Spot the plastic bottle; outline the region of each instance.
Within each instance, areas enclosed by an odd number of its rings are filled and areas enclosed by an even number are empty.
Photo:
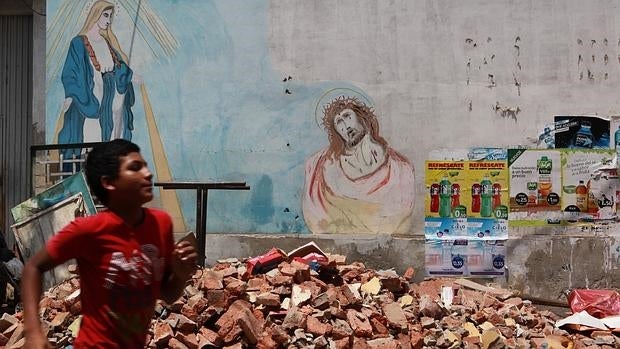
[[[528,205],[534,206],[538,205],[538,183],[536,182],[527,182],[528,196]]]
[[[494,183],[492,186],[492,208],[495,209],[496,207],[501,205],[501,185],[498,183]]]
[[[479,183],[476,183],[472,185],[471,193],[472,197],[471,208],[471,212],[477,213],[480,212],[480,205],[481,207],[480,197],[481,187]]]
[[[616,148],[617,150],[618,145],[620,142],[620,124],[615,132],[614,137],[614,148]]]
[[[588,208],[588,190],[586,186],[585,185],[583,180],[580,180],[578,185],[575,190],[576,196],[576,206],[579,208],[580,212],[586,212]]]
[[[480,217],[491,217],[492,213],[492,183],[489,179],[488,175],[485,175],[483,179],[480,184],[481,186],[481,198]]]
[[[456,183],[453,183],[451,187],[452,191],[451,202],[451,207],[453,211],[454,209],[454,208],[460,205],[460,185]]]
[[[577,133],[575,137],[574,146],[580,148],[593,148],[593,135],[591,131],[591,126],[590,122],[586,121],[582,121],[580,130]]]
[[[593,178],[590,178],[587,183],[587,198],[588,196],[587,203],[587,212],[591,214],[596,214],[599,210],[598,201],[596,197],[596,192],[600,191],[599,190],[599,189],[595,182]]]
[[[430,199],[431,197],[430,204],[430,212],[437,213],[439,210],[439,195],[440,187],[438,183],[432,183],[430,189]]]
[[[451,213],[451,183],[445,175],[439,183],[440,190],[439,193],[440,198],[439,209],[439,217],[450,217]]]
[[[539,177],[538,184],[538,195],[539,203],[546,202],[547,197],[552,189],[551,173],[552,171],[552,160],[546,156],[542,156],[537,162],[537,168]]]

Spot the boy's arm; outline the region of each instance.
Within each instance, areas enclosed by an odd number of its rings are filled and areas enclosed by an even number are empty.
[[[171,266],[170,271],[162,283],[161,288],[161,295],[163,300],[168,304],[172,304],[181,296],[187,282],[195,272],[196,268],[197,253],[193,245],[187,241],[180,241],[175,247],[172,253]]]
[[[42,292],[42,276],[44,272],[51,269],[56,265],[52,260],[45,248],[43,248],[30,259],[26,264],[23,271],[21,283],[22,299],[24,310],[24,330],[28,348],[52,348],[42,330],[39,318],[39,304]]]

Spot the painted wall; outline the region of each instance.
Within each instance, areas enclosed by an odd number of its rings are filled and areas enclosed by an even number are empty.
[[[615,88],[620,80],[620,23],[616,23],[620,10],[612,1],[594,1],[585,6],[578,0],[555,2],[525,1],[316,1],[287,1],[119,0],[113,27],[122,49],[129,55],[129,67],[142,78],[143,85],[136,84],[133,140],[143,147],[148,161],[154,163],[147,116],[150,104],[172,178],[180,180],[245,180],[253,188],[248,192],[210,192],[208,230],[235,232],[309,232],[302,210],[307,160],[331,144],[321,124],[323,107],[342,91],[344,96],[355,97],[374,108],[380,136],[418,171],[413,188],[419,193],[425,191],[421,165],[431,150],[475,146],[497,146],[534,145],[539,131],[557,114],[593,113],[620,115],[620,102]],[[69,41],[78,31],[92,1],[47,0],[46,142],[53,143],[64,97],[60,76]],[[194,226],[195,193],[179,192],[181,210],[188,226]],[[415,196],[410,233],[422,234],[424,196]],[[72,15],[61,11],[65,3],[78,4]],[[159,23],[168,33],[149,31],[153,23]],[[146,91],[150,103],[145,103],[141,92]],[[134,26],[138,4],[138,24]]]

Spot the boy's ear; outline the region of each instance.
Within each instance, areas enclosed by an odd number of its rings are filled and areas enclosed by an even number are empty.
[[[100,179],[101,184],[104,189],[109,190],[113,190],[115,189],[115,185],[113,184],[113,180],[111,180],[109,176],[102,176]]]

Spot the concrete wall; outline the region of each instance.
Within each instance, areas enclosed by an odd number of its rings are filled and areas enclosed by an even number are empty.
[[[210,197],[208,230],[226,232],[299,233],[294,240],[259,236],[213,235],[208,238],[208,257],[255,255],[274,245],[295,246],[311,238],[326,243],[325,249],[343,253],[377,267],[413,265],[422,271],[423,255],[422,235],[424,195],[416,195],[410,237],[368,236],[309,236],[301,209],[305,159],[329,144],[324,131],[316,125],[316,107],[322,95],[333,88],[347,88],[362,91],[374,107],[383,137],[416,167],[415,190],[424,192],[423,162],[431,151],[442,148],[530,146],[534,145],[539,131],[557,114],[597,113],[603,115],[620,115],[620,100],[616,92],[620,76],[620,10],[613,1],[563,1],[559,2],[523,1],[317,1],[213,1],[185,2],[172,7],[161,1],[151,1],[168,23],[184,23],[172,28],[180,44],[179,54],[163,60],[135,59],[135,69],[140,70],[150,93],[173,176],[178,179],[222,178],[247,180],[253,189],[248,193],[216,193]],[[602,232],[558,231],[511,230],[507,283],[528,293],[557,295],[567,287],[618,287],[618,233],[608,230]],[[58,116],[60,90],[48,92],[42,83],[35,84],[35,96],[47,95],[46,138],[50,142]],[[194,226],[194,194],[186,192],[179,194],[184,216],[189,227]],[[142,118],[134,140],[149,145]],[[35,73],[41,74],[44,58],[34,57]],[[39,46],[45,34],[38,25],[34,43]],[[45,106],[35,97],[35,117]]]
[[[330,143],[320,124],[322,95],[335,88],[355,89],[374,107],[382,137],[418,170],[414,186],[418,193],[425,191],[422,170],[430,151],[442,148],[466,148],[470,146],[532,146],[539,132],[557,114],[596,113],[607,115],[620,114],[620,103],[614,88],[620,80],[620,30],[616,20],[620,10],[609,1],[595,1],[584,7],[581,1],[546,2],[532,1],[343,1],[294,1],[187,1],[171,7],[167,1],[145,2],[160,18],[175,40],[174,50],[167,57],[155,42],[134,35],[131,9],[122,7],[113,25],[124,51],[132,52],[131,66],[144,79],[173,178],[182,179],[245,179],[253,188],[250,193],[217,193],[211,196],[209,229],[214,231],[309,232],[302,211],[305,161]],[[58,72],[64,61],[65,46],[81,24],[82,9],[67,24],[48,62],[46,140],[53,142],[63,95]],[[148,149],[151,136],[148,132],[140,96],[136,103],[134,140]],[[418,234],[422,231],[424,196],[416,195],[409,234]],[[194,225],[193,193],[180,193],[182,212],[189,227]],[[48,1],[48,26],[58,13],[61,1]]]
[[[574,288],[608,289],[620,287],[620,246],[615,238],[602,236],[594,237],[584,234],[560,234],[527,234],[520,238],[511,238],[507,243],[506,276],[492,280],[502,287],[509,288],[525,295],[552,300],[565,301],[564,293]],[[231,257],[242,258],[256,256],[265,253],[272,247],[278,247],[285,251],[289,251],[310,241],[316,242],[325,252],[346,255],[348,262],[361,261],[369,268],[380,269],[393,268],[401,274],[411,265],[416,271],[416,282],[425,278],[424,265],[425,254],[423,237],[399,237],[386,235],[368,236],[330,235],[304,235],[208,234],[206,247],[207,264],[212,265],[219,260]]]

